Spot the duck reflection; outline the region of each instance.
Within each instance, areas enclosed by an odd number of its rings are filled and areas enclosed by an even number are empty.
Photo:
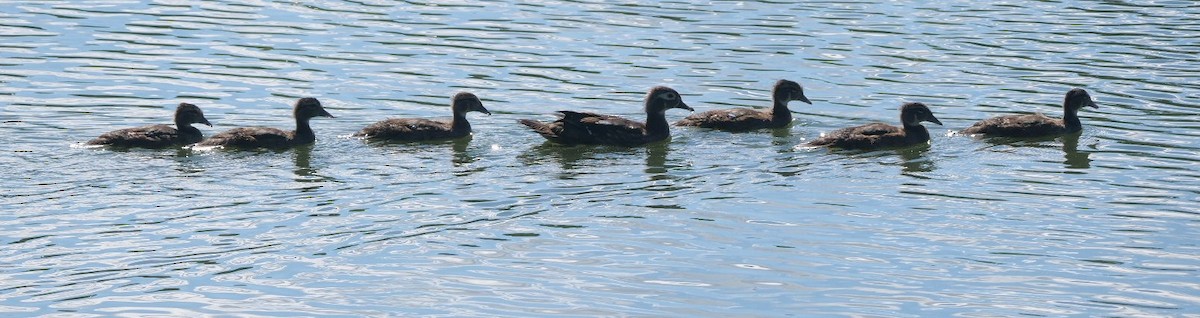
[[[670,149],[668,142],[659,142],[657,143],[653,143],[646,146],[646,167],[645,172],[648,174],[662,174],[667,172],[666,159]]]
[[[1076,133],[1065,135],[1061,137],[1063,145],[1063,150],[1065,159],[1064,163],[1067,168],[1074,169],[1085,169],[1090,168],[1090,152],[1082,152],[1078,151],[1078,145],[1082,132],[1076,132]]]
[[[534,166],[545,164],[547,160],[555,160],[561,167],[565,171],[574,169],[579,161],[584,158],[588,158],[592,157],[598,147],[582,145],[566,146],[545,142],[532,147],[527,151],[518,156],[525,165]]]
[[[936,168],[935,162],[924,155],[932,148],[928,145],[919,145],[921,146],[911,147],[896,150],[897,154],[902,158],[902,172],[906,174],[911,173],[930,172]]]
[[[465,137],[455,139],[450,141],[453,153],[452,156],[452,162],[455,167],[459,167],[477,161],[477,157],[467,151],[473,136],[469,135]]]
[[[293,179],[297,182],[321,182],[333,180],[332,178],[320,174],[318,169],[312,168],[311,163],[313,144],[298,146],[292,149],[293,157],[295,168],[293,172],[297,178]],[[288,150],[280,150],[277,152],[283,152]]]

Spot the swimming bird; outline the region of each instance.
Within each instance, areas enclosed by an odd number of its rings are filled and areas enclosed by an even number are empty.
[[[1009,115],[994,117],[977,122],[970,127],[960,131],[961,134],[1003,137],[1036,137],[1057,135],[1077,132],[1082,130],[1082,125],[1077,114],[1080,109],[1086,106],[1098,108],[1096,104],[1085,90],[1075,87],[1066,93],[1063,104],[1063,118],[1059,119],[1046,116],[1040,113],[1017,115]]]
[[[89,145],[105,145],[119,147],[161,148],[172,146],[180,146],[199,142],[203,137],[202,132],[190,124],[198,123],[212,126],[198,106],[188,103],[179,103],[174,115],[175,128],[164,124],[122,129],[108,132],[85,143]]]
[[[940,121],[935,117],[925,104],[914,102],[902,104],[900,117],[903,127],[898,127],[882,123],[876,123],[840,129],[830,132],[807,144],[813,146],[826,146],[850,149],[862,149],[866,150],[881,148],[909,146],[928,142],[930,138],[928,131],[920,122],[926,121],[942,125]]]
[[[314,117],[334,117],[325,110],[316,98],[306,97],[298,100],[295,104],[293,113],[296,123],[296,131],[286,131],[274,128],[264,127],[247,127],[231,129],[213,136],[197,144],[199,146],[221,146],[243,148],[284,148],[314,143],[315,135],[309,124],[309,120]]]
[[[714,110],[707,111],[691,115],[675,123],[676,126],[692,126],[730,131],[747,131],[765,128],[779,128],[786,127],[792,120],[792,115],[787,105],[789,101],[796,100],[811,104],[813,103],[804,95],[802,86],[798,82],[782,79],[777,81],[772,90],[773,107],[766,111],[747,108],[741,108]]]
[[[451,106],[453,117],[450,122],[437,121],[420,118],[392,118],[377,122],[367,126],[353,136],[380,140],[411,141],[460,138],[471,134],[471,126],[464,115],[469,112],[474,111],[491,115],[476,95],[466,92],[461,92],[453,96]]]
[[[668,123],[665,118],[665,110],[673,108],[692,110],[682,99],[681,95],[673,89],[663,86],[658,86],[651,89],[645,97],[644,108],[647,118],[645,123],[635,121],[615,116],[587,112],[561,111],[557,112],[561,118],[556,121],[547,123],[526,119],[518,120],[551,142],[568,145],[579,144],[600,144],[604,145],[635,146],[666,139],[670,135]]]

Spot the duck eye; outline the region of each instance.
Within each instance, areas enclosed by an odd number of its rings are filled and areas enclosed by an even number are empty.
[[[675,93],[674,93],[669,92],[662,95],[661,94],[661,98],[665,100],[672,101],[677,99],[677,97]]]

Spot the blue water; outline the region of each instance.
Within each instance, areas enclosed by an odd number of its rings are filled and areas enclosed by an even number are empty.
[[[885,1],[803,3],[745,2],[526,2],[256,1],[0,1],[0,212],[0,316],[227,316],[816,316],[1188,316],[1200,311],[1200,204],[1200,70],[1200,6],[1190,1],[940,2],[925,4]],[[652,85],[671,85],[698,111],[734,107],[768,107],[770,85],[782,77],[800,82],[814,105],[791,103],[797,122],[789,129],[736,134],[676,126],[671,141],[635,148],[555,146],[515,123],[518,118],[552,119],[555,109],[583,110],[641,118],[641,99]],[[305,95],[317,97],[336,118],[315,118],[316,145],[283,151],[113,150],[78,146],[108,130],[168,122],[176,103],[199,104],[215,127],[200,127],[208,135],[240,126],[292,127],[290,104]],[[928,147],[865,152],[796,147],[832,129],[875,121],[898,123],[897,107],[904,101],[926,102],[941,121]],[[373,144],[348,137],[369,123],[391,117],[449,117],[449,97],[460,90],[478,94],[494,115],[469,114],[475,133],[471,139],[417,144]],[[1037,140],[980,140],[948,133],[992,115],[1041,112],[1059,117],[1062,95],[1073,86],[1088,90],[1101,108],[1082,110],[1083,134]],[[670,110],[668,120],[683,118],[687,111]]]

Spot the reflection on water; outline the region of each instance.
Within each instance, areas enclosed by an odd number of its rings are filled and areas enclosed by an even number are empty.
[[[895,151],[901,158],[902,172],[907,175],[913,175],[913,173],[930,172],[936,168],[936,163],[925,156],[932,147],[927,144],[895,150]]]
[[[668,154],[670,150],[669,140],[662,142],[657,142],[646,145],[645,150],[646,157],[645,162],[645,173],[653,175],[666,173],[669,170],[666,164]]]
[[[1078,132],[1071,134],[1065,135],[1059,138],[1061,141],[1065,159],[1064,163],[1067,168],[1076,169],[1086,169],[1091,167],[1090,163],[1092,161],[1089,157],[1092,152],[1086,151],[1082,152],[1078,150],[1078,147],[1082,132]]]
[[[9,1],[0,10],[0,165],[8,177],[0,180],[0,308],[2,316],[567,316],[774,316],[798,313],[816,316],[1179,316],[1200,311],[1193,275],[1200,267],[1196,165],[1200,160],[1195,3],[1186,1],[1116,2],[837,2],[673,2],[612,5],[586,2],[492,2],[476,5],[310,0],[225,3],[194,1]],[[657,84],[677,88],[697,110],[764,106],[770,84],[781,78],[796,79],[814,94],[815,104],[793,109],[797,121],[787,129],[738,133],[674,127],[671,140],[634,148],[553,145],[512,121],[563,108],[640,117],[645,89]],[[1082,113],[1084,133],[1038,140],[977,139],[935,134],[929,146],[858,153],[795,147],[825,131],[871,121],[894,122],[901,101],[924,101],[952,131],[997,114],[1060,111],[1062,91],[1084,87],[1106,107]],[[319,122],[317,144],[283,151],[118,150],[71,147],[106,131],[163,121],[162,105],[196,102],[217,125],[289,127],[295,122],[279,110],[298,96],[316,96],[341,119]],[[445,116],[447,96],[464,89],[487,97],[494,117],[474,123],[471,138],[425,143],[374,143],[346,137],[383,116]]]

